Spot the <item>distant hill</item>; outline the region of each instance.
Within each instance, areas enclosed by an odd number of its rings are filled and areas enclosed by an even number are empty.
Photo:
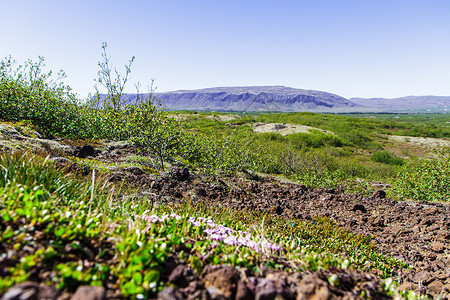
[[[245,86],[241,87],[220,87],[191,90],[181,90],[153,94],[170,110],[226,111],[276,112],[329,112],[333,113],[364,112],[404,112],[408,113],[433,112],[447,112],[450,107],[450,96],[410,96],[390,99],[380,98],[356,98],[346,99],[338,95],[321,91],[309,90],[280,86]],[[122,96],[129,102],[134,102],[137,94],[126,94]]]
[[[348,100],[361,106],[374,108],[379,111],[400,112],[448,112],[448,109],[450,109],[450,96],[406,96],[408,97],[393,98],[389,99],[383,98],[352,98]]]
[[[357,111],[357,105],[340,96],[333,94],[319,91],[298,89],[281,86],[249,86],[247,87],[222,87],[193,90],[183,90],[154,94],[171,110],[200,110],[223,111],[262,111],[294,112],[305,111],[320,112]],[[126,94],[125,96],[129,101],[133,100],[136,96],[132,94]]]

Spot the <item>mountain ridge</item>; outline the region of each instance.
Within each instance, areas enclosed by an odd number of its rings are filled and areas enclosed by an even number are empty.
[[[350,98],[349,101],[359,105],[364,106],[371,107],[383,110],[402,111],[412,111],[417,110],[424,111],[447,112],[450,105],[450,96],[441,96],[427,95],[419,96],[411,95],[409,96],[393,98]]]
[[[292,112],[306,111],[325,112],[330,112],[338,110],[346,111],[357,105],[338,95],[321,91],[300,89],[282,86],[237,86],[233,87],[217,87],[193,90],[180,90],[161,93],[154,93],[153,95],[160,99],[167,108],[171,110],[211,110],[234,111],[269,111]],[[130,102],[135,96],[135,94],[127,94],[126,97]]]
[[[275,86],[248,86],[214,87],[191,90],[181,90],[153,93],[169,110],[229,111],[277,112],[328,112],[332,113],[385,112],[437,112],[446,113],[450,104],[450,96],[435,96],[431,95],[421,96],[410,96],[394,98],[361,98],[357,97],[348,99],[332,93],[321,91],[295,88],[277,85]],[[136,99],[136,94],[126,94],[122,97],[129,103]],[[140,96],[147,96],[150,94],[141,94]]]

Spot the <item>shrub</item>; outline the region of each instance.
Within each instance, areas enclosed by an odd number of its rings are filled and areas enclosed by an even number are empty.
[[[386,164],[395,165],[402,165],[404,164],[404,160],[401,158],[393,155],[387,151],[378,151],[374,153],[373,153],[371,157],[371,159],[372,161]]]
[[[450,148],[446,148],[436,152],[437,156],[432,158],[413,159],[406,164],[399,173],[398,177],[393,186],[393,190],[396,195],[401,198],[405,197],[417,200],[450,201]]]
[[[43,71],[45,66],[44,62],[44,58],[40,57],[36,63],[31,60],[26,61],[23,65],[16,66],[16,62],[9,56],[0,62],[0,119],[7,121],[16,121],[29,120],[47,135],[62,135],[76,137],[86,137],[87,120],[82,115],[79,110],[80,106],[79,101],[71,91],[70,87],[66,86],[61,82],[57,83],[58,79],[66,77],[63,71],[58,72],[58,78],[54,79],[51,71],[46,73]]]
[[[297,133],[289,135],[287,138],[296,148],[300,149],[306,147],[319,148],[325,146],[330,146],[339,147],[343,145],[343,141],[338,137],[334,135],[329,133],[327,134],[317,130],[313,130],[309,133]]]
[[[105,97],[101,98],[98,88],[95,85],[96,92],[95,99],[101,107],[115,111],[119,111],[125,103],[125,101],[122,96],[123,96],[123,91],[128,81],[129,74],[131,73],[131,67],[134,61],[135,57],[133,56],[125,67],[125,73],[121,74],[115,69],[113,70],[111,62],[106,50],[107,46],[107,43],[103,41],[101,49],[103,50],[101,55],[104,60],[97,62],[100,69],[98,72],[98,77],[95,81],[100,84],[106,89],[107,93]]]
[[[134,106],[127,105],[123,118],[126,119],[125,132],[128,136],[128,141],[146,153],[157,156],[160,170],[164,168],[164,162],[168,160],[173,162],[177,159],[181,161],[189,161],[196,152],[193,148],[195,145],[189,135],[184,130],[183,123],[167,115],[167,113],[161,106],[154,103],[151,96]]]
[[[262,158],[258,156],[259,150],[258,152],[259,146],[254,143],[255,141],[253,137],[249,135],[242,137],[233,132],[223,135],[213,134],[215,135],[196,134],[195,141],[193,148],[195,152],[191,160],[192,163],[206,170],[212,171],[214,173],[227,173],[246,170],[247,169],[256,170],[259,162]]]
[[[112,70],[112,65],[106,51],[107,43],[102,43],[102,61],[97,63],[100,68],[96,82],[101,84],[106,90],[106,95],[101,95],[97,87],[95,96],[90,102],[84,113],[94,122],[94,130],[96,137],[114,140],[126,140],[137,147],[142,153],[156,156],[159,168],[163,170],[165,161],[186,160],[193,153],[190,148],[192,144],[189,135],[185,133],[183,124],[174,118],[169,117],[166,110],[152,94],[152,87],[148,96],[142,96],[139,92],[139,83],[137,86],[137,95],[133,103],[123,98],[123,91],[127,83],[134,57],[133,56],[125,67],[125,74],[120,74],[116,69]]]
[[[376,142],[368,134],[364,133],[360,130],[356,129],[350,129],[350,130],[339,133],[339,137],[344,141],[342,142],[348,145],[355,145],[360,147],[364,149],[378,149],[382,146]]]

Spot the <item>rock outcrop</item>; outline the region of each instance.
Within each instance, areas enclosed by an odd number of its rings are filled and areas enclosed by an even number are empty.
[[[4,123],[0,125],[0,150],[7,150],[9,151],[17,149],[18,150],[28,150],[45,152],[50,154],[57,155],[71,154],[73,150],[70,146],[60,144],[59,142],[53,140],[45,139],[41,138],[39,133],[35,132],[28,134],[24,134],[18,131],[17,129],[10,125]]]

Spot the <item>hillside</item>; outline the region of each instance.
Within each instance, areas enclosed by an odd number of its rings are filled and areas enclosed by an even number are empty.
[[[409,112],[413,113],[424,112],[434,112],[445,113],[450,105],[450,96],[411,96],[396,98],[353,98],[347,99],[338,95],[321,91],[309,90],[280,86],[243,86],[241,87],[220,87],[191,90],[183,90],[164,92],[153,94],[170,110],[228,111],[269,112],[321,112],[344,113],[353,112],[357,113],[366,112]],[[126,94],[122,97],[128,102],[133,102],[136,98],[136,94]],[[144,93],[144,97],[149,95]]]
[[[385,98],[354,98],[348,99],[352,102],[358,105],[362,106],[375,108],[381,111],[406,111],[415,112],[420,111],[443,112],[447,112],[450,105],[450,96],[406,96],[408,97],[392,98],[389,99]]]
[[[227,111],[268,111],[291,112],[308,111],[317,112],[358,111],[355,104],[340,96],[325,92],[319,91],[298,89],[281,86],[254,86],[252,87],[220,87],[195,90],[183,90],[154,94],[171,110],[204,110]],[[125,97],[129,100],[135,99],[135,94],[126,94]]]

